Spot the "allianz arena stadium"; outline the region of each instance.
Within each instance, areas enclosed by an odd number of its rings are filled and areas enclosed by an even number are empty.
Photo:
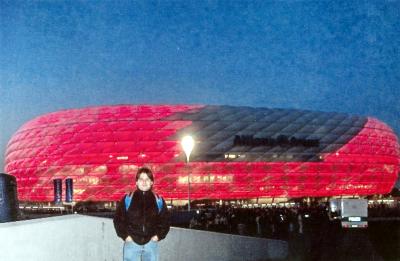
[[[300,110],[221,106],[191,105],[117,105],[65,110],[40,116],[24,124],[13,136],[6,147],[5,171],[17,178],[19,200],[27,201],[49,202],[54,200],[54,179],[73,179],[73,201],[117,201],[128,191],[134,189],[134,179],[137,169],[142,166],[149,166],[155,173],[155,190],[169,200],[185,200],[188,196],[189,179],[192,199],[243,199],[321,197],[382,194],[390,192],[398,177],[400,157],[399,143],[395,134],[386,124],[374,118],[337,113],[330,113]],[[180,144],[181,137],[188,134],[194,136],[195,146],[188,163]]]

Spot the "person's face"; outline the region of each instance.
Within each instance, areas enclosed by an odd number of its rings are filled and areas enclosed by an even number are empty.
[[[149,177],[148,177],[146,173],[140,173],[139,178],[136,182],[137,187],[142,191],[146,191],[150,190],[153,184],[153,183]]]

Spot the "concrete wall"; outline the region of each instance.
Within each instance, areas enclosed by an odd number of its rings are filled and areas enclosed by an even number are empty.
[[[285,258],[288,252],[288,245],[286,241],[265,239],[212,232],[186,229],[180,228],[173,228],[165,241],[160,241],[160,250],[163,258],[160,260],[177,260],[186,261],[191,260],[196,261],[213,260],[217,261],[254,260],[272,260]]]
[[[5,223],[0,224],[0,260],[15,261],[27,260],[32,261],[94,261],[118,261],[122,260],[122,240],[116,236],[111,219],[76,215],[70,215],[57,217]],[[227,260],[256,260],[283,259],[287,256],[288,247],[285,241],[262,239],[241,236],[229,235],[211,232],[191,230],[179,228],[172,228],[166,239],[160,242],[160,249],[161,261],[214,260],[222,261]]]

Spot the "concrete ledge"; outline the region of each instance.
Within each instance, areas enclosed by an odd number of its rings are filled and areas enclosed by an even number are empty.
[[[123,259],[120,256],[120,241],[116,237],[110,220],[100,218],[75,215],[63,216],[6,223],[0,224],[0,243],[1,247],[0,256],[0,260],[18,261],[22,260],[43,261],[84,260],[82,261],[103,260],[112,260],[119,261]]]
[[[224,260],[228,261],[243,260],[277,260],[286,258],[288,251],[288,245],[286,241],[265,239],[252,237],[225,234],[213,232],[193,230],[180,228],[173,228],[168,236],[168,240],[162,241],[160,243],[161,252],[165,260],[192,260],[196,261],[213,260]]]
[[[15,261],[25,260],[34,261],[69,261],[73,260],[84,261],[102,260],[107,261],[122,261],[122,245],[123,241],[116,236],[111,219],[78,215],[63,216],[5,223],[0,224],[0,260]],[[166,239],[160,242],[161,261],[212,260],[224,261],[233,260],[277,260],[286,258],[288,251],[288,244],[284,241],[264,239],[202,231],[179,228],[172,228]]]

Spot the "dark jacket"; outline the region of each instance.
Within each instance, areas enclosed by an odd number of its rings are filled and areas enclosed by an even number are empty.
[[[156,196],[151,190],[146,192],[136,190],[133,195],[131,203],[127,211],[126,212],[125,199],[125,195],[118,204],[113,221],[116,232],[119,237],[125,240],[127,236],[131,236],[136,243],[142,245],[148,243],[153,236],[157,235],[160,240],[164,239],[169,231],[170,227],[169,216],[168,210],[165,201],[162,200],[163,205],[160,212],[156,202]]]

